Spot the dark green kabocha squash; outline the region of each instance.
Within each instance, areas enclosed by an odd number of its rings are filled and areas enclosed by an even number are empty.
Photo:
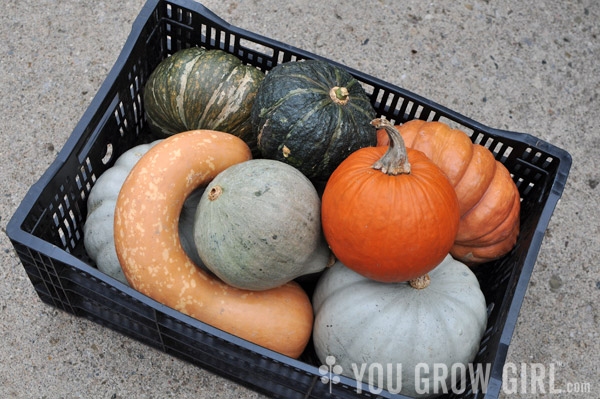
[[[256,133],[250,122],[250,112],[259,86],[264,77],[264,73],[252,66],[244,65],[237,57],[220,50],[207,50],[195,47],[177,52],[160,63],[151,74],[145,87],[144,94],[145,111],[150,128],[155,135],[162,138],[184,131],[199,129],[210,129],[234,134],[248,143],[251,148],[255,147]]]
[[[252,122],[258,132],[258,147],[263,157],[282,161],[296,167],[310,179],[325,181],[340,163],[349,155],[360,148],[376,145],[376,130],[370,123],[376,114],[360,83],[347,72],[322,61],[308,60],[300,62],[287,62],[274,67],[266,76],[260,86],[252,108]]]

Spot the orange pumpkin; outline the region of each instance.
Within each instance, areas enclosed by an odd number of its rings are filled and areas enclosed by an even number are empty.
[[[455,243],[450,252],[457,259],[465,263],[472,265],[497,259],[511,250],[516,242],[519,230],[520,197],[516,186],[504,165],[497,161],[488,149],[478,144],[473,144],[465,133],[440,122],[430,122],[419,120],[412,120],[397,127],[408,147],[422,151],[445,173],[455,189],[458,199],[461,217]],[[378,130],[378,146],[387,146],[389,142],[385,130]]]
[[[339,165],[328,181],[322,197],[322,223],[325,236],[334,254],[343,264],[366,277],[383,282],[397,282],[411,280],[425,275],[443,260],[452,246],[458,229],[459,211],[458,202],[454,189],[443,172],[420,151],[406,149],[401,136],[390,122],[376,118],[371,124],[386,129],[392,144],[388,147],[367,147],[354,152]]]

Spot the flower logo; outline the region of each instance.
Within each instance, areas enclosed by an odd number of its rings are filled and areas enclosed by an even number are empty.
[[[323,384],[329,384],[329,389],[330,395],[332,392],[332,384],[336,384],[340,382],[339,375],[344,371],[340,365],[335,365],[336,361],[335,357],[330,355],[326,357],[325,361],[326,365],[321,365],[319,368],[319,373],[322,375],[321,380]]]

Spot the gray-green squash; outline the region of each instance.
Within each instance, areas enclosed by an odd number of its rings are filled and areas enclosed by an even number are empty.
[[[150,143],[136,146],[125,152],[116,160],[114,165],[101,174],[92,188],[87,201],[87,215],[83,230],[84,234],[84,246],[87,253],[94,262],[100,271],[128,285],[117,257],[114,240],[114,217],[116,202],[121,187],[132,168],[142,156],[161,140],[157,140]],[[193,232],[194,214],[204,189],[197,189],[185,201],[179,220],[179,235],[183,249],[196,265],[203,267],[201,260],[197,253],[193,238]]]
[[[421,279],[417,281],[397,283],[384,283],[366,278],[337,262],[320,277],[313,295],[313,306],[315,313],[313,339],[317,355],[324,365],[328,356],[334,356],[336,364],[342,367],[343,375],[357,379],[352,364],[359,371],[364,363],[366,372],[361,376],[364,383],[383,384],[377,388],[395,390],[400,384],[396,379],[397,365],[401,364],[401,394],[414,397],[435,397],[433,376],[434,364],[445,365],[449,373],[445,384],[450,389],[452,364],[460,363],[466,366],[473,361],[477,353],[487,322],[486,303],[477,279],[469,268],[448,255],[429,275],[429,280]],[[415,385],[416,365],[425,363],[431,373],[426,382]],[[379,375],[369,376],[370,364],[380,364],[383,368],[383,379],[379,382]],[[388,380],[387,367],[392,367],[392,379]],[[419,392],[428,385],[428,392]],[[422,372],[421,378],[428,377]]]
[[[206,189],[199,203],[195,218],[194,238],[198,252],[204,264],[217,276],[228,284],[242,289],[263,290],[279,286],[297,277],[322,271],[330,262],[330,253],[322,233],[320,221],[320,199],[312,183],[301,173],[293,167],[278,161],[262,159],[256,159],[233,165],[216,176]]]
[[[258,87],[265,75],[253,66],[243,64],[240,59],[221,50],[206,50],[195,46],[177,52],[160,63],[151,74],[144,89],[144,101],[145,111],[150,128],[158,137],[163,138],[180,132],[198,129],[208,129],[231,133],[243,139],[251,149],[255,146],[256,134],[250,122],[250,112]]]

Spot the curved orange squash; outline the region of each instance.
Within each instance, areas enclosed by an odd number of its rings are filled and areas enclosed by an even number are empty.
[[[242,140],[230,134],[215,131],[201,130],[176,134],[155,146],[139,160],[124,182],[117,200],[114,229],[117,254],[125,275],[132,287],[155,300],[222,330],[265,347],[292,357],[299,357],[310,338],[313,320],[312,308],[308,297],[297,283],[289,283],[277,288],[258,292],[236,289],[207,274],[195,266],[182,249],[178,234],[178,219],[185,198],[197,187],[207,183],[226,167],[251,159],[250,150]]]
[[[488,149],[472,142],[464,132],[454,129],[443,123],[413,120],[397,126],[408,147],[422,151],[445,173],[455,189],[458,199],[461,217],[455,244],[450,251],[452,255],[463,262],[472,265],[496,259],[504,255],[514,247],[519,230],[520,200],[518,190],[507,169],[497,161]],[[386,133],[382,130],[378,130],[378,146],[387,146],[389,142]]]

